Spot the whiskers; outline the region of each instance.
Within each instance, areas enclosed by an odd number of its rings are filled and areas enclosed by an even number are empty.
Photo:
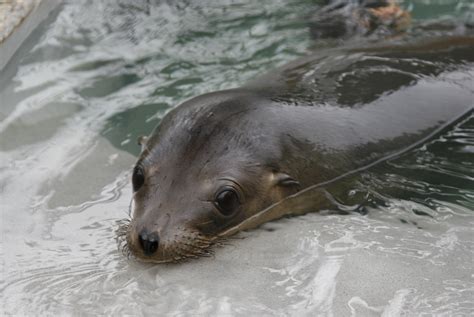
[[[129,204],[128,211],[128,217],[131,218],[132,211],[133,201],[134,203],[134,198],[132,197]]]
[[[117,228],[115,232],[116,234],[115,241],[116,239],[118,250],[129,259],[133,256],[133,255],[130,249],[127,239],[127,235],[130,229],[131,220],[130,218],[127,218],[116,221]]]
[[[133,221],[129,218],[116,221],[117,227],[116,232],[116,240],[118,250],[129,259],[132,258],[141,262],[164,263],[182,263],[191,259],[195,259],[203,257],[214,257],[214,248],[228,245],[229,238],[225,238],[216,236],[209,237],[194,229],[181,228],[177,228],[177,233],[172,241],[169,241],[160,246],[156,256],[150,257],[144,256],[140,250],[131,245],[128,236],[132,230],[131,222]]]
[[[211,238],[203,235],[201,233],[189,230],[184,230],[180,235],[178,241],[174,241],[172,245],[168,248],[167,252],[168,252],[172,261],[168,262],[177,263],[181,263],[191,259],[196,259],[202,257],[214,257],[214,252],[212,247],[216,245],[215,241]]]
[[[132,209],[134,200],[132,196],[128,208],[128,218],[121,219],[116,221],[117,229],[115,230],[116,236],[115,238],[117,245],[118,250],[129,259],[133,256],[127,238],[128,233],[131,229],[131,219]]]
[[[186,262],[192,259],[196,259],[204,257],[214,257],[215,249],[223,246],[231,245],[231,240],[241,239],[237,237],[223,237],[217,236],[209,237],[193,230],[185,230],[180,233],[178,240],[173,241],[172,245],[168,246],[165,251],[167,259],[156,261],[152,261],[158,263],[181,263]]]

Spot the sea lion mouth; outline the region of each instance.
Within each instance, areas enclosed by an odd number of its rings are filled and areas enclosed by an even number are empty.
[[[151,256],[146,254],[131,241],[132,222],[129,218],[117,221],[116,238],[118,248],[128,259],[132,258],[138,261],[158,264],[163,263],[180,263],[192,259],[196,259],[202,257],[212,257],[214,254],[213,248],[216,246],[222,246],[226,238],[218,236],[208,237],[194,230],[183,230],[178,234],[174,235],[174,239],[166,245],[160,247],[159,251]]]

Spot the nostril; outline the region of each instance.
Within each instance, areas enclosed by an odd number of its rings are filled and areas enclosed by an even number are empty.
[[[139,235],[139,241],[145,255],[149,256],[153,254],[157,251],[159,244],[159,236],[155,233],[150,233],[150,234],[145,231],[142,231]]]

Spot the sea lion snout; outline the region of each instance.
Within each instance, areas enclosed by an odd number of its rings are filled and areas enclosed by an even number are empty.
[[[144,262],[164,263],[173,262],[178,262],[190,258],[194,258],[202,256],[208,256],[212,253],[209,249],[213,243],[212,239],[204,235],[197,229],[190,225],[192,224],[179,226],[174,225],[166,226],[156,230],[143,228],[134,221],[127,224],[126,242],[125,251],[133,255],[138,259]]]
[[[152,232],[151,233],[145,230],[143,230],[139,233],[138,238],[138,240],[141,247],[145,255],[150,256],[154,254],[158,249],[159,245],[159,237],[158,233]]]

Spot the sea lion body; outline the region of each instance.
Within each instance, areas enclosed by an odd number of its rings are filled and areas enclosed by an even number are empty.
[[[192,98],[169,112],[143,145],[133,176],[135,209],[132,220],[127,230],[127,244],[130,251],[141,260],[155,262],[171,262],[206,254],[216,238],[243,223],[249,228],[262,222],[254,219],[259,212],[308,188],[325,185],[407,149],[472,110],[474,97],[473,37],[444,40],[420,46],[406,46],[402,49],[374,49],[362,50],[332,49],[314,54],[289,64],[241,88],[211,93]],[[327,207],[326,201],[316,199],[307,203],[304,209],[283,211],[300,213]]]

